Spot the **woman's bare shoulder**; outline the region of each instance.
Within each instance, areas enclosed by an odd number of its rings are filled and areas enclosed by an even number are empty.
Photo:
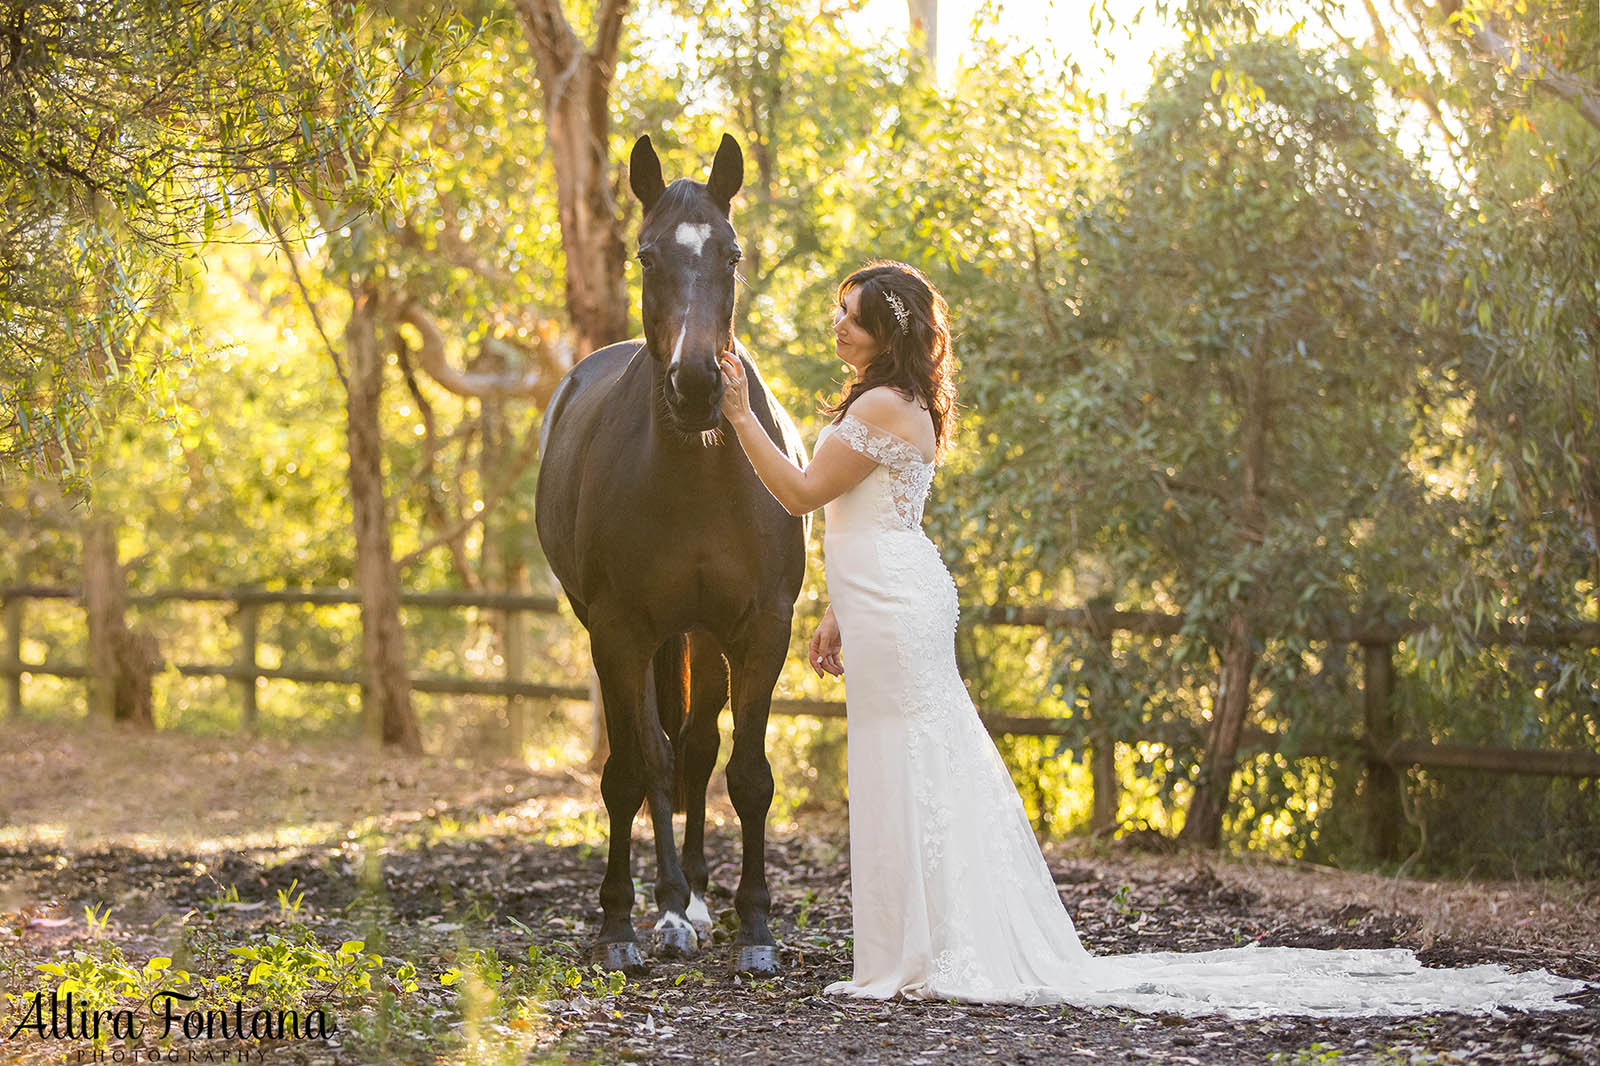
[[[925,410],[920,403],[897,388],[889,385],[880,385],[865,391],[851,404],[851,410],[867,421],[877,421],[881,418],[910,417]]]

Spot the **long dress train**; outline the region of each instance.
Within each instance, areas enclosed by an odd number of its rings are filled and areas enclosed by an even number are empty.
[[[1585,984],[1539,971],[1514,973],[1494,964],[1448,969],[1424,968],[1409,950],[1333,950],[1259,947],[1095,957],[1086,951],[1059,896],[1011,779],[971,702],[954,660],[957,593],[936,548],[919,527],[934,468],[914,445],[849,413],[824,431],[880,464],[864,481],[826,506],[826,581],[843,640],[846,685],[854,978],[827,986],[828,994],[1026,1004],[1063,1003],[1246,1018],[1285,1014],[1328,1016],[1395,1015],[1567,1007],[1557,996],[1581,990]]]

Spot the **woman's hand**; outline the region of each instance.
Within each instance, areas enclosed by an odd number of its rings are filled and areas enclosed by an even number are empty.
[[[741,360],[733,351],[724,351],[719,361],[723,376],[724,386],[721,408],[724,415],[736,428],[747,419],[753,417],[750,405],[748,385]]]
[[[830,605],[811,640],[809,654],[810,664],[820,678],[826,673],[835,676],[842,676],[841,654],[842,650],[842,640],[835,614]]]

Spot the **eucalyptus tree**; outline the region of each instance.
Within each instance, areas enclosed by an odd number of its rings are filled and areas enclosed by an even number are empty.
[[[631,0],[603,0],[577,19],[570,17],[562,0],[513,0],[535,63],[548,136],[548,150],[559,200],[568,310],[577,351],[583,354],[627,337],[628,307],[623,277],[627,254],[611,134],[616,68]]]
[[[6,5],[0,48],[0,187],[8,218],[0,238],[0,321],[8,340],[0,356],[0,451],[5,462],[61,474],[85,454],[104,392],[119,385],[136,393],[150,365],[161,309],[205,235],[296,168],[317,166],[327,146],[304,135],[308,120],[369,129],[384,123],[391,99],[365,100],[341,110],[327,93],[326,67],[308,61],[330,29],[328,10],[275,0],[157,0],[141,3],[18,1]]]
[[[693,127],[710,123],[740,131],[749,166],[736,208],[743,252],[739,331],[754,352],[785,379],[809,386],[820,381],[833,284],[858,263],[861,222],[891,209],[895,192],[885,184],[884,161],[895,150],[888,144],[897,116],[919,90],[910,84],[915,61],[904,52],[853,39],[845,23],[846,6],[817,0],[738,0],[706,4],[673,4],[673,30],[687,26],[692,47],[677,54],[684,99],[692,101],[681,123]],[[688,138],[670,130],[662,140],[665,152],[694,154],[706,137]],[[649,53],[660,57],[667,49],[657,40]]]
[[[8,337],[0,397],[0,449],[7,464],[21,460],[40,473],[77,477],[73,489],[92,503],[83,541],[83,569],[93,631],[121,630],[120,610],[105,609],[107,582],[118,583],[115,517],[94,506],[94,472],[84,469],[99,428],[136,413],[117,396],[137,401],[162,363],[200,351],[174,342],[182,333],[162,319],[198,248],[217,226],[259,204],[294,174],[339,169],[328,153],[372,135],[408,98],[391,83],[337,81],[350,70],[327,61],[350,18],[350,5],[311,6],[268,0],[159,0],[138,4],[47,2],[9,4],[0,70],[0,179],[9,218],[0,243],[0,321]],[[128,705],[107,683],[113,653],[97,638],[91,703]],[[340,206],[359,213],[373,205],[358,198]],[[340,138],[320,137],[314,129],[339,130]]]
[[[1468,235],[1428,311],[1438,321],[1460,322],[1461,343],[1441,352],[1432,374],[1449,401],[1432,434],[1458,476],[1459,492],[1471,509],[1455,538],[1468,548],[1466,562],[1440,582],[1439,603],[1455,622],[1416,642],[1411,654],[1437,696],[1414,700],[1423,729],[1447,723],[1453,735],[1489,744],[1594,750],[1600,729],[1600,652],[1592,648],[1484,648],[1478,637],[1492,625],[1529,626],[1600,618],[1600,255],[1600,12],[1591,4],[1559,1],[1545,4],[1446,3],[1432,62],[1438,73],[1437,113],[1461,172]],[[1507,849],[1507,839],[1534,838],[1516,859],[1526,865],[1572,869],[1591,863],[1598,837],[1594,781],[1497,781],[1489,804],[1481,781],[1442,779],[1421,795],[1416,813],[1468,852]]]
[[[1256,26],[1266,16],[1299,16],[1315,32],[1334,36],[1352,57],[1361,57],[1401,104],[1418,108],[1462,178],[1461,193],[1471,206],[1472,238],[1444,276],[1454,288],[1428,309],[1451,316],[1459,305],[1476,321],[1461,359],[1446,368],[1475,410],[1472,449],[1483,469],[1474,484],[1489,491],[1480,501],[1489,510],[1509,505],[1522,521],[1538,525],[1553,507],[1568,514],[1591,549],[1589,612],[1600,584],[1600,457],[1594,445],[1600,410],[1600,371],[1595,365],[1596,267],[1600,241],[1593,226],[1600,176],[1600,10],[1586,0],[1555,0],[1534,5],[1511,0],[1370,0],[1362,5],[1365,27],[1330,0],[1169,0],[1158,6],[1197,39]],[[1512,605],[1462,585],[1452,595],[1480,617],[1518,614]]]
[[[1404,603],[1403,575],[1421,578],[1425,528],[1432,522],[1428,488],[1409,463],[1419,374],[1439,336],[1418,315],[1453,229],[1442,196],[1419,165],[1400,151],[1375,109],[1373,82],[1358,63],[1277,40],[1257,40],[1174,57],[1159,69],[1154,86],[1114,148],[1106,192],[1074,222],[1072,291],[1059,316],[1064,343],[999,356],[997,368],[1016,393],[987,424],[1014,451],[995,449],[980,475],[1007,497],[1007,512],[1030,514],[1032,556],[1049,570],[1097,557],[1117,579],[1107,591],[1115,600],[1179,605],[1215,650],[1217,673],[1206,698],[1208,737],[1183,835],[1206,845],[1219,840],[1243,728],[1260,699],[1251,684],[1267,641],[1323,616],[1378,613]],[[1257,95],[1228,102],[1227,71],[1245,71]]]

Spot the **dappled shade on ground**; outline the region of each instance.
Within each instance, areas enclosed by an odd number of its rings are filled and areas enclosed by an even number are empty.
[[[1581,997],[1578,1011],[1484,1018],[1230,1021],[1069,1009],[840,1001],[819,994],[849,969],[848,841],[839,815],[822,814],[776,828],[768,860],[786,973],[775,981],[743,982],[729,975],[738,833],[724,801],[712,816],[710,909],[720,920],[709,954],[688,964],[656,964],[644,979],[613,982],[587,968],[604,857],[596,782],[583,774],[369,755],[356,747],[303,752],[272,742],[234,743],[226,767],[188,738],[80,732],[21,721],[0,761],[0,985],[13,999],[0,1039],[13,1031],[23,999],[50,985],[35,964],[123,956],[135,968],[164,956],[222,995],[238,948],[258,950],[274,941],[313,946],[306,956],[334,958],[338,944],[361,941],[360,953],[380,956],[368,991],[343,994],[302,973],[306,1004],[324,1003],[341,1024],[336,1041],[242,1042],[276,1062],[769,1061],[922,1063],[1057,1062],[1070,1058],[1188,1062],[1316,1061],[1335,1048],[1344,1062],[1504,1061],[1584,1064],[1600,1058],[1600,994]],[[1251,942],[1319,947],[1415,947],[1430,966],[1488,961],[1600,979],[1600,891],[1587,884],[1435,884],[1212,856],[1051,847],[1051,868],[1084,939],[1093,951],[1201,950]],[[74,1046],[25,1034],[0,1044],[0,1061],[57,1062]],[[646,927],[653,885],[639,881],[637,920]],[[198,1040],[177,1046],[216,1051],[227,1042]],[[264,986],[241,986],[252,1003]]]

